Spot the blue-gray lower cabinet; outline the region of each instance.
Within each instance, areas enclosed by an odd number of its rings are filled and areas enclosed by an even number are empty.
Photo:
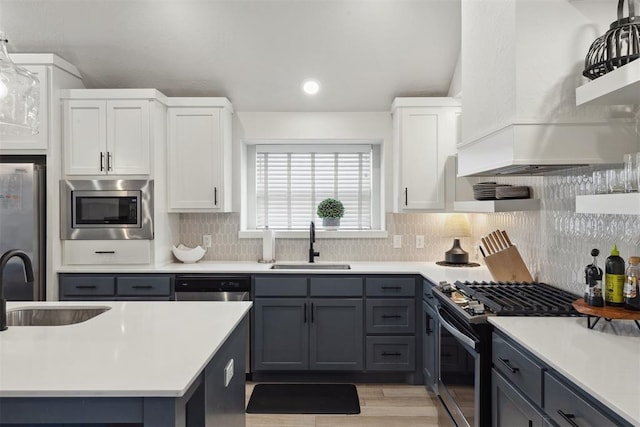
[[[254,342],[252,346],[252,352],[254,360],[254,370],[307,370],[309,366],[309,337],[308,322],[309,316],[306,298],[256,298],[253,305],[254,325]]]
[[[167,301],[173,299],[173,275],[169,274],[96,274],[74,273],[60,273],[59,278],[59,299],[63,301],[84,300],[88,301],[107,300],[125,301],[130,300],[150,300]]]
[[[359,371],[363,370],[363,319],[361,299],[323,298],[255,298],[254,303],[254,344],[252,348],[255,371],[273,370],[278,371],[306,370]]]
[[[506,426],[543,427],[545,423],[544,417],[540,410],[531,404],[515,387],[505,380],[497,370],[493,368],[492,373],[492,427]]]
[[[437,340],[437,316],[433,307],[428,303],[423,301],[423,316],[422,320],[423,332],[423,371],[425,386],[429,390],[436,392],[437,382],[438,378],[437,373],[437,353],[438,349]]]
[[[566,426],[597,427],[631,426],[599,402],[536,357],[510,338],[496,331],[493,335],[492,404],[492,427],[509,427],[517,425],[546,426],[556,425],[562,427]]]

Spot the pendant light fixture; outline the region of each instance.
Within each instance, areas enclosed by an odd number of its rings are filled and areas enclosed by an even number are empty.
[[[18,136],[38,133],[39,98],[40,94],[39,82],[35,75],[23,68],[18,66],[10,59],[6,47],[8,41],[4,33],[0,31],[0,136]]]

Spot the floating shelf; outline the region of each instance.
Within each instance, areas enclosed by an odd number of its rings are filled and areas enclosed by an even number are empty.
[[[627,105],[640,104],[640,60],[636,60],[581,86],[576,89],[576,105],[582,105],[587,103],[609,105]]]
[[[476,200],[470,201],[460,201],[454,202],[454,211],[459,212],[493,213],[500,212],[523,211],[540,210],[540,199],[504,199],[502,200],[492,200],[480,201]]]
[[[576,196],[576,213],[614,214],[636,215],[640,215],[640,193],[621,193],[619,194],[608,194],[586,195]]]

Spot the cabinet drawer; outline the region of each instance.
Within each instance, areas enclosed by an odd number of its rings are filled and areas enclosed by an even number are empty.
[[[368,334],[385,333],[383,334],[396,333],[413,333],[415,329],[415,301],[412,299],[368,299],[366,302],[366,330]]]
[[[293,297],[303,297],[307,296],[307,279],[304,277],[270,276],[268,277],[256,277],[254,285],[254,296],[261,296],[284,297],[290,296]]]
[[[321,278],[312,277],[310,280],[310,296],[333,297],[361,297],[363,294],[363,279],[359,277],[319,277]]]
[[[93,264],[97,265],[114,264],[147,264],[151,263],[150,240],[63,240],[63,262],[67,265],[89,265]]]
[[[561,426],[567,426],[571,425],[570,420],[581,427],[598,427],[615,426],[620,424],[614,422],[579,395],[562,383],[554,376],[548,372],[544,372],[544,381],[545,411],[554,422]]]
[[[415,370],[415,341],[414,337],[366,337],[366,369],[372,371],[411,371]]]
[[[171,281],[169,276],[145,276],[143,277],[118,277],[117,282],[118,296],[169,296],[171,292]]]
[[[415,296],[415,291],[416,281],[414,278],[402,277],[387,277],[383,278],[366,278],[366,295],[374,297],[411,297]]]
[[[107,277],[95,276],[82,276],[60,277],[60,283],[61,297],[64,298],[70,296],[111,296],[115,295],[115,277],[111,276]]]
[[[506,380],[494,369],[492,369],[492,426],[518,426],[541,427],[545,426],[545,418],[540,409],[533,405],[523,396],[519,390]]]
[[[504,377],[508,379],[530,399],[539,406],[542,406],[542,380],[543,368],[497,334],[493,334],[493,352],[492,359],[493,365]]]

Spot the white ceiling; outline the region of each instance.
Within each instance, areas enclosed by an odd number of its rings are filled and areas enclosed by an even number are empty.
[[[56,53],[78,67],[88,88],[156,88],[169,96],[227,96],[238,111],[388,111],[395,96],[446,96],[460,49],[460,0],[0,0],[0,30],[7,33],[9,52],[34,53]],[[300,85],[308,76],[317,79],[322,85],[321,93],[312,99],[301,92]]]

